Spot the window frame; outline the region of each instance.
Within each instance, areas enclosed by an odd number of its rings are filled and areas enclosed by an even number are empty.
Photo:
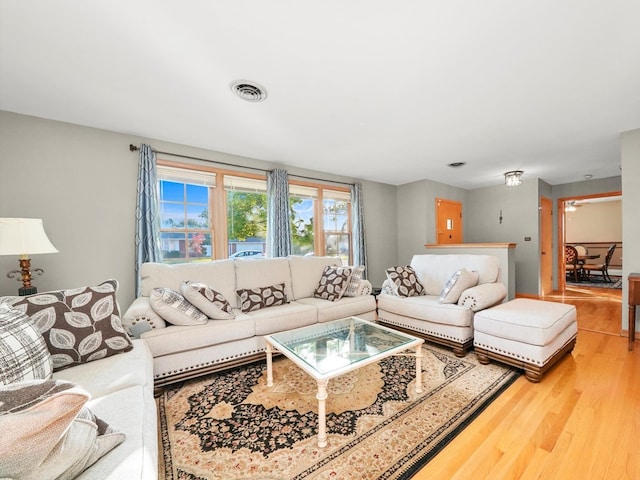
[[[207,173],[215,175],[215,185],[209,185],[209,230],[205,231],[211,235],[212,251],[211,257],[203,257],[211,260],[229,258],[229,241],[227,231],[227,197],[225,187],[225,176],[241,177],[258,180],[266,181],[266,174],[264,175],[197,164],[184,163],[163,159],[157,159],[157,166],[161,168],[165,167],[174,169]],[[325,256],[327,230],[324,229],[324,196],[330,197],[324,191],[334,191],[348,194],[349,198],[347,205],[347,222],[348,228],[346,232],[340,232],[328,231],[340,235],[348,235],[349,241],[349,253],[348,262],[353,262],[353,243],[352,220],[353,211],[349,188],[330,183],[319,183],[289,178],[289,186],[293,185],[316,189],[317,195],[314,200],[314,216],[313,220],[314,236],[314,254]],[[169,231],[164,228],[160,231]]]

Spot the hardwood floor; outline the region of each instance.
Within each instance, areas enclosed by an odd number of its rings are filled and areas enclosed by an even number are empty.
[[[589,479],[640,479],[640,342],[632,353],[627,350],[627,338],[620,336],[621,308],[621,294],[619,290],[595,289],[578,289],[546,296],[545,300],[574,304],[577,308],[578,328],[577,344],[573,352],[548,371],[540,383],[534,384],[521,377],[413,478],[417,480],[465,479]]]

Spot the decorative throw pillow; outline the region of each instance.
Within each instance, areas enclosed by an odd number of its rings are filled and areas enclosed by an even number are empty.
[[[125,434],[116,431],[92,414],[84,405],[89,398],[89,394],[73,383],[59,380],[34,380],[0,387],[0,441],[0,471],[3,477],[48,479],[74,478],[125,439]]]
[[[42,293],[24,297],[11,297],[10,303],[12,307],[28,315],[33,321],[44,338],[51,356],[54,371],[129,351],[134,348],[122,325],[119,306],[116,297],[119,283],[115,280],[108,280],[96,286]]]
[[[207,323],[208,319],[206,315],[183,297],[180,293],[168,288],[154,288],[151,293],[149,301],[152,310],[168,322],[174,325],[188,326],[191,325],[203,325]]]
[[[395,295],[403,297],[420,296],[425,294],[425,289],[418,279],[415,270],[410,266],[403,267],[399,266],[388,268],[385,272],[390,282],[390,287]]]
[[[350,277],[345,291],[343,296],[348,297],[352,297],[356,296],[360,282],[363,277],[365,270],[365,266],[354,266],[350,267],[352,272]]]
[[[334,301],[339,300],[345,292],[352,272],[350,267],[326,266],[324,269],[318,284],[314,292],[314,297]]]
[[[284,282],[279,284],[263,287],[259,287],[248,289],[240,289],[236,291],[240,299],[242,312],[246,313],[264,308],[287,304],[288,300],[286,295]]]
[[[478,283],[479,275],[477,271],[470,272],[463,268],[455,272],[449,280],[441,292],[439,299],[440,303],[450,304],[457,303],[463,291],[474,286]]]
[[[214,319],[226,320],[235,318],[235,315],[230,304],[224,296],[207,285],[203,283],[186,281],[181,286],[181,291],[186,300],[196,307],[208,317]]]
[[[0,307],[0,384],[5,385],[24,380],[43,379],[49,379],[53,374],[51,356],[44,339],[31,319],[23,313],[12,309],[3,303]]]

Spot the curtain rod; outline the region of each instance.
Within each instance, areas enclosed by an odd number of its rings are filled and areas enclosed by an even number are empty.
[[[152,151],[157,154],[166,155],[182,158],[203,161],[239,168],[250,169],[260,171],[266,173],[272,170],[251,167],[214,160],[185,155],[168,152],[159,151],[152,148]],[[316,181],[333,183],[352,186],[353,183],[330,180],[292,174],[288,174],[289,176],[304,179]],[[130,143],[129,148],[130,152],[138,151],[140,148]]]

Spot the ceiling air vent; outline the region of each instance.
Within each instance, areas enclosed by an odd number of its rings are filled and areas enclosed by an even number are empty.
[[[262,87],[254,83],[246,81],[236,81],[231,84],[231,88],[234,93],[239,97],[244,100],[251,102],[259,102],[265,100],[267,96],[266,90]]]

